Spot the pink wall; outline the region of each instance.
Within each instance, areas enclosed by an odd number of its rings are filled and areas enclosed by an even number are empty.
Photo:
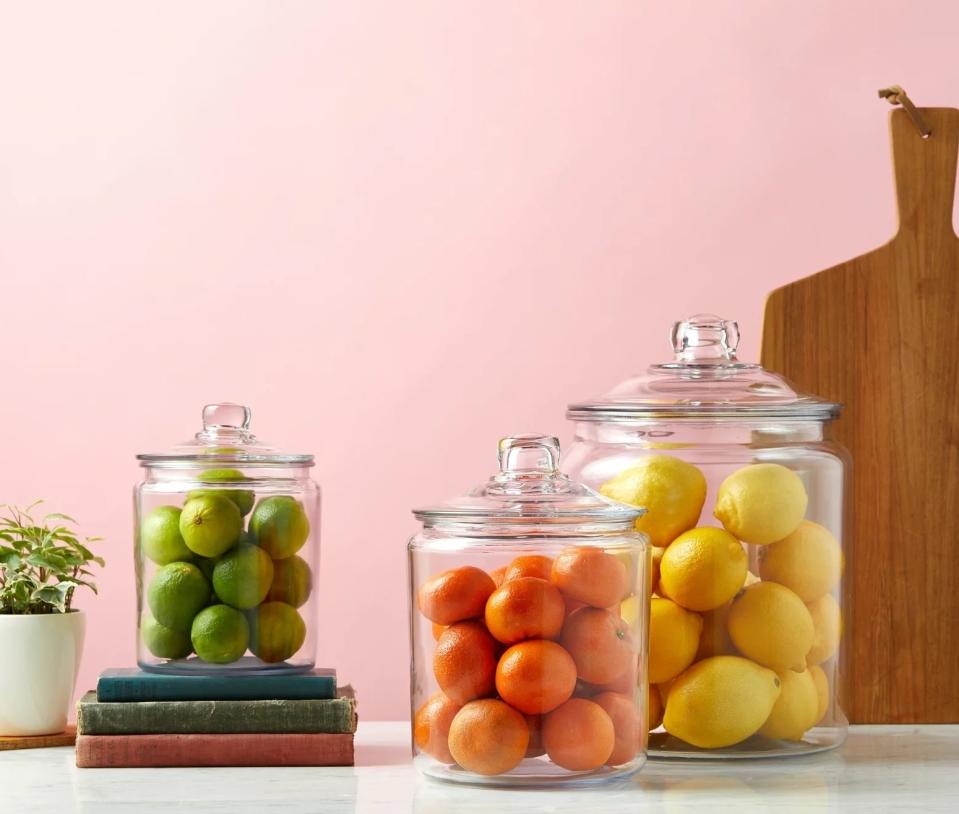
[[[26,502],[39,495],[108,539],[101,597],[81,601],[92,617],[80,688],[90,687],[102,667],[132,663],[134,622],[130,489],[139,476],[133,455],[192,435],[204,402],[231,399],[252,405],[259,434],[285,446],[315,453],[325,494],[320,657],[358,687],[364,718],[400,718],[407,714],[404,540],[416,528],[409,507],[462,491],[490,473],[499,435],[538,428],[567,436],[566,401],[596,393],[665,354],[665,327],[678,316],[707,309],[740,319],[747,358],[756,354],[764,296],[775,286],[876,246],[895,230],[884,105],[875,89],[899,81],[920,104],[959,105],[958,10],[953,2],[365,3],[269,2],[113,3],[4,3],[0,17],[0,230],[2,390],[0,401],[0,502]]]

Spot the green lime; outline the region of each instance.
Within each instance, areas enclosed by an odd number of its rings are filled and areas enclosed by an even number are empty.
[[[264,600],[271,586],[274,574],[274,563],[262,548],[249,544],[240,544],[219,559],[216,564],[213,573],[213,584],[216,594],[223,603],[239,609],[248,609],[254,607]]]
[[[194,564],[183,562],[174,562],[160,568],[151,581],[147,591],[148,605],[155,620],[164,626],[177,631],[185,632],[189,631],[194,617],[208,602],[211,589],[210,584],[199,569]]]
[[[274,496],[260,500],[250,518],[249,527],[256,539],[257,544],[267,551],[273,559],[277,560],[289,557],[296,553],[307,540],[310,530],[309,520],[302,505],[291,496]]]
[[[273,580],[266,598],[270,601],[276,601],[283,602],[298,608],[305,604],[311,592],[312,582],[312,576],[310,568],[304,559],[297,555],[274,561]]]
[[[160,566],[177,561],[189,561],[194,556],[185,543],[179,529],[179,519],[182,511],[177,507],[168,505],[156,508],[143,519],[140,530],[140,545],[145,555]]]
[[[265,602],[248,614],[250,625],[250,650],[264,662],[273,663],[284,661],[296,653],[304,643],[306,634],[305,622],[293,606],[282,602]]]
[[[144,614],[141,621],[141,636],[144,644],[155,657],[166,659],[175,659],[184,658],[192,652],[192,643],[188,634],[162,625],[148,614]]]
[[[255,492],[251,490],[231,488],[215,489],[202,488],[188,492],[186,496],[187,500],[204,495],[215,495],[229,499],[237,506],[243,516],[249,513],[255,503]],[[198,480],[205,482],[217,482],[246,481],[250,480],[240,470],[228,469],[210,469],[199,474]]]
[[[217,557],[233,546],[238,540],[242,531],[243,520],[239,510],[233,502],[221,496],[212,494],[204,494],[188,500],[184,506],[180,516],[179,527],[184,540],[190,550],[205,557]]]
[[[191,632],[192,645],[198,656],[205,661],[217,664],[225,664],[238,660],[244,653],[248,647],[250,631],[247,620],[239,610],[221,604],[211,606],[201,611],[193,621]]]

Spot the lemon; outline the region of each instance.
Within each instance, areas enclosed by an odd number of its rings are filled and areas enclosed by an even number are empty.
[[[177,561],[190,561],[193,557],[193,553],[186,545],[180,532],[179,525],[181,511],[177,506],[165,505],[156,508],[143,519],[140,529],[140,544],[143,551],[151,560],[160,565],[164,565]]]
[[[647,513],[636,521],[636,529],[646,533],[655,547],[666,547],[680,534],[696,525],[705,501],[707,485],[704,475],[696,466],[669,455],[649,455],[600,486],[599,491],[607,497],[622,503],[645,508]]]
[[[691,529],[677,537],[665,551],[660,566],[660,584],[668,597],[689,610],[704,611],[715,609],[732,599],[742,587],[747,573],[747,555],[739,541],[726,531],[717,528],[704,527]]]
[[[808,520],[803,520],[797,529],[780,541],[763,548],[760,553],[760,574],[763,579],[782,584],[794,591],[805,602],[810,602],[831,591],[839,582],[842,564],[842,556],[839,543],[825,527]]]
[[[651,546],[650,590],[650,594],[659,594],[661,590],[660,581],[660,571],[661,561],[666,549],[661,547]]]
[[[814,725],[820,723],[824,717],[829,705],[829,681],[823,669],[818,665],[813,665],[807,668],[817,689],[818,704],[815,721]]]
[[[636,595],[625,598],[620,604],[620,616],[626,623],[629,629],[634,630],[639,623],[641,607],[640,598]]]
[[[747,543],[765,545],[779,541],[797,529],[807,509],[808,498],[801,479],[795,472],[779,464],[763,463],[745,466],[729,475],[719,487],[714,515],[730,533]]]
[[[649,685],[648,690],[647,719],[648,727],[648,731],[652,731],[658,728],[662,723],[664,709],[663,702],[658,689],[655,685]]]
[[[652,598],[650,609],[649,638],[649,657],[648,680],[655,684],[672,679],[692,663],[698,647],[703,622],[699,615],[683,608],[671,600],[660,598]]]
[[[760,734],[771,739],[800,741],[803,734],[816,723],[819,699],[814,680],[807,669],[801,672],[786,670],[778,673],[781,684],[781,691],[767,719],[759,730]]]
[[[746,657],[775,670],[804,669],[806,656],[814,641],[813,621],[809,611],[799,597],[789,589],[776,583],[762,581],[746,589],[734,600],[728,616],[728,631],[735,646]]]
[[[737,655],[737,651],[728,633],[727,624],[731,601],[719,607],[702,614],[703,625],[696,657],[697,661],[706,658],[721,655]]]
[[[240,611],[226,605],[218,604],[206,608],[196,615],[191,628],[191,641],[198,656],[206,662],[217,664],[225,664],[238,660],[247,649],[249,642],[249,626],[245,617]]]
[[[711,749],[734,745],[754,734],[765,722],[779,697],[781,681],[775,672],[760,666],[747,659],[735,656],[716,656],[696,663],[673,682],[666,703],[664,726],[669,733],[695,746]]]
[[[212,584],[220,602],[241,610],[252,608],[264,600],[271,588],[274,576],[274,563],[262,548],[245,542],[237,546],[220,558],[216,563],[212,573]]]
[[[841,612],[838,602],[830,593],[806,605],[813,621],[814,631],[813,644],[806,657],[806,664],[811,665],[820,664],[833,656],[837,651],[841,635]]]

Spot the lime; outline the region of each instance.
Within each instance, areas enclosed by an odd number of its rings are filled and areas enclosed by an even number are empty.
[[[160,624],[150,614],[144,614],[141,621],[141,635],[143,642],[149,651],[158,658],[175,659],[184,658],[192,652],[192,644],[187,633],[170,628]]]
[[[249,525],[258,545],[267,551],[273,559],[282,559],[292,556],[302,547],[309,535],[310,524],[303,506],[291,496],[273,496],[261,500],[252,513]]]
[[[176,561],[189,561],[193,555],[185,543],[179,529],[179,522],[181,511],[178,507],[166,505],[156,508],[143,519],[140,530],[140,544],[145,555],[161,566]]]
[[[201,611],[193,621],[191,632],[192,644],[198,656],[205,661],[217,664],[225,664],[238,660],[247,649],[250,634],[248,622],[241,612],[226,605],[212,605]]]
[[[249,614],[250,628],[250,650],[264,662],[272,663],[284,661],[297,652],[305,640],[306,632],[305,623],[293,606],[282,602],[265,602]]]
[[[249,513],[255,503],[255,494],[253,490],[231,488],[213,489],[204,488],[190,491],[186,496],[187,500],[204,495],[215,495],[229,499],[237,506],[243,516]],[[205,482],[218,482],[245,481],[249,480],[240,470],[225,468],[227,469],[212,469],[199,473],[198,480]]]
[[[204,494],[188,500],[184,506],[180,516],[179,528],[185,542],[191,551],[206,557],[217,557],[233,546],[237,541],[242,531],[243,521],[239,510],[233,502],[221,496],[212,494]]]
[[[147,595],[148,605],[155,620],[164,626],[180,632],[189,632],[194,616],[208,603],[211,589],[210,584],[199,569],[194,564],[183,562],[174,562],[161,567],[154,576],[148,588]]]
[[[297,555],[286,558],[274,561],[273,577],[272,584],[267,595],[267,600],[283,602],[298,608],[305,604],[311,592],[312,582],[312,574],[307,562]]]
[[[239,609],[248,609],[254,607],[264,600],[270,588],[274,575],[274,567],[273,562],[263,549],[251,544],[240,544],[218,560],[213,571],[213,584],[216,594],[223,603]]]

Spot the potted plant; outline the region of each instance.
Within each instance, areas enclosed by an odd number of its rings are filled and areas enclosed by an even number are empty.
[[[39,735],[60,733],[65,729],[83,645],[85,620],[83,612],[71,606],[75,590],[82,586],[97,592],[90,569],[92,564],[104,565],[103,559],[93,554],[86,545],[101,538],[85,538],[82,543],[72,528],[77,522],[65,515],[51,512],[38,521],[31,514],[38,502],[22,510],[12,506],[0,506],[0,735]]]

